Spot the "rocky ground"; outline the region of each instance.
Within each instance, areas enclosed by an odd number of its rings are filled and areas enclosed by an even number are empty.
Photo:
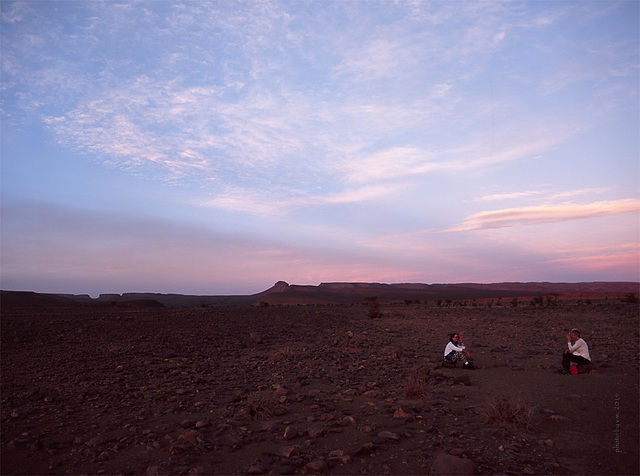
[[[1,404],[1,474],[445,474],[453,468],[476,474],[639,474],[639,389],[638,385],[639,305],[608,301],[548,307],[489,305],[445,308],[412,303],[383,307],[381,318],[369,319],[366,306],[158,309],[107,307],[3,309],[1,324],[2,349]],[[581,327],[598,371],[579,375],[558,375],[566,334],[573,327]],[[442,368],[441,357],[449,332],[460,332],[479,367],[476,371]]]

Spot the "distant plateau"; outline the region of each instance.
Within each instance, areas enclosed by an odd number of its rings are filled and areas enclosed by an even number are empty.
[[[479,301],[509,299],[531,299],[537,296],[552,296],[558,299],[598,299],[619,298],[630,294],[637,295],[640,291],[640,282],[592,282],[570,283],[536,282],[510,282],[486,284],[474,283],[440,284],[402,283],[397,284],[342,282],[322,283],[318,285],[297,285],[279,281],[274,286],[260,293],[249,295],[197,295],[146,293],[102,294],[96,298],[85,295],[40,293],[28,291],[1,291],[1,306],[37,306],[41,307],[60,306],[95,305],[104,306],[159,307],[240,306],[273,305],[320,305],[364,303],[367,299],[374,298],[383,303],[418,301],[427,302],[450,301]]]

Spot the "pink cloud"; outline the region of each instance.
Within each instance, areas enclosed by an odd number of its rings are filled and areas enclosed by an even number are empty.
[[[446,232],[465,231],[497,228],[536,224],[560,222],[573,220],[584,219],[640,212],[640,200],[634,199],[622,199],[611,201],[601,201],[588,204],[579,204],[569,203],[557,205],[547,205],[505,209],[481,212],[468,216],[459,227],[442,231]]]

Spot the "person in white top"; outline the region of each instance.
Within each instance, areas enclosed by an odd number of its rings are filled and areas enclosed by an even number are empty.
[[[447,344],[444,351],[444,360],[454,364],[459,361],[463,362],[464,368],[473,368],[472,358],[470,353],[466,351],[461,336],[457,333],[450,334],[450,340]]]
[[[579,365],[587,365],[591,363],[591,359],[588,347],[585,341],[581,338],[579,329],[574,328],[567,336],[567,342],[568,348],[563,355],[562,368],[559,372],[564,374],[569,373],[571,361]],[[572,339],[574,343],[572,345]]]

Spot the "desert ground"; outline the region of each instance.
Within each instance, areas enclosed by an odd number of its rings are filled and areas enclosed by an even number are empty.
[[[103,306],[3,308],[1,322],[1,474],[166,474],[189,475],[222,474],[451,474],[458,470],[465,474],[639,474],[639,304],[610,300],[555,303],[552,307],[487,303],[462,306],[413,303],[384,304],[379,318],[370,318],[367,305],[162,308]],[[569,329],[579,327],[590,348],[596,372],[576,375],[557,374]],[[478,367],[474,370],[441,367],[443,350],[450,332],[460,332]]]

